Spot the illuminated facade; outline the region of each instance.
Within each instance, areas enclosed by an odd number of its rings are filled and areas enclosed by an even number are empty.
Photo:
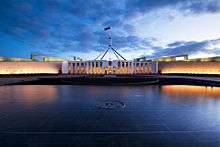
[[[57,74],[62,71],[61,70],[62,62],[0,62],[0,74]]]
[[[10,57],[6,57],[0,56],[0,62],[28,62],[33,60],[29,58],[22,58]]]
[[[111,61],[103,60],[91,60],[89,61],[73,61],[62,63],[65,64],[62,69],[63,73],[68,74],[149,74],[153,72],[152,64],[151,64],[148,62],[126,61],[128,60],[115,60]]]
[[[158,71],[163,74],[220,74],[220,62],[200,62],[192,61],[188,62],[181,61],[177,62],[159,62],[158,65]]]
[[[59,73],[75,75],[80,74],[147,74],[154,73],[154,66],[152,63],[146,62],[127,61],[127,60],[123,61],[119,60],[110,61],[102,60],[95,60],[91,61],[75,61],[53,62],[0,62],[0,74],[57,74]]]
[[[105,60],[99,60],[77,61],[67,61],[47,62],[31,61],[27,60],[23,61],[9,60],[11,61],[0,61],[0,75],[7,74],[58,74],[81,75],[109,75],[116,74],[114,75],[125,74],[155,74],[159,73],[164,74],[215,74],[220,75],[220,62],[216,61],[170,61],[171,62],[165,61],[140,61],[118,60],[109,61]],[[219,58],[214,59],[217,60]]]
[[[151,61],[160,62],[167,62],[182,61],[188,61],[188,55],[179,55],[175,56],[166,56],[157,58],[147,59],[144,57],[138,58],[134,60],[138,61],[144,61],[153,62]]]

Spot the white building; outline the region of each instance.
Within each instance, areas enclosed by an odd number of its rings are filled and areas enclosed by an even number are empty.
[[[82,61],[69,61],[68,64],[68,74],[106,74],[104,75],[111,74],[148,74],[152,73],[153,70],[151,69],[154,69],[150,63],[145,61],[131,61],[127,60],[112,47],[112,38],[110,34],[107,34],[108,38],[108,48],[95,59],[94,60]],[[103,59],[105,56],[109,51],[113,51],[112,52],[118,60],[108,61]],[[104,29],[106,31],[111,29],[112,28],[108,27]],[[63,73],[66,73],[66,71],[63,71]],[[97,58],[102,57],[99,59]]]
[[[91,60],[87,61],[69,61],[68,63],[68,74],[73,74],[71,75],[78,74],[149,74],[153,72],[152,68],[153,70],[152,64],[150,64],[150,62],[137,61],[119,60],[108,61],[106,60]],[[66,74],[66,70],[62,72]],[[64,63],[62,64],[67,64],[67,63],[62,62]]]

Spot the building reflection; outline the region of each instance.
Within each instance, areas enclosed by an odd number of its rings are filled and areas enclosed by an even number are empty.
[[[1,87],[0,92],[2,95],[1,99],[0,100],[0,104],[5,103],[13,102],[14,103],[18,102],[26,105],[32,105],[40,103],[45,103],[55,101],[57,96],[57,86],[49,85],[41,86],[43,85],[24,85],[20,86],[7,86]]]
[[[182,85],[165,85],[161,87],[162,93],[168,96],[173,99],[188,100],[198,99],[203,100],[212,98],[219,99],[220,99],[220,87],[212,87],[200,86]]]

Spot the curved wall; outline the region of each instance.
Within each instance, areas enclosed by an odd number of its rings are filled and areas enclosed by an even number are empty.
[[[62,62],[0,62],[0,74],[55,74],[59,73],[59,69],[60,71],[62,67]]]
[[[181,61],[177,62],[159,62],[159,70],[161,73],[168,74],[174,73],[181,74],[220,74],[220,62],[188,62]]]

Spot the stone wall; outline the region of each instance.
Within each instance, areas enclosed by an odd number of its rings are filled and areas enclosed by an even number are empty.
[[[220,62],[190,62],[178,61],[176,62],[159,62],[159,67],[158,71],[165,74],[169,74],[173,73],[178,74],[220,74]]]
[[[0,62],[0,74],[56,74],[60,72],[58,71],[62,69],[62,62]]]

